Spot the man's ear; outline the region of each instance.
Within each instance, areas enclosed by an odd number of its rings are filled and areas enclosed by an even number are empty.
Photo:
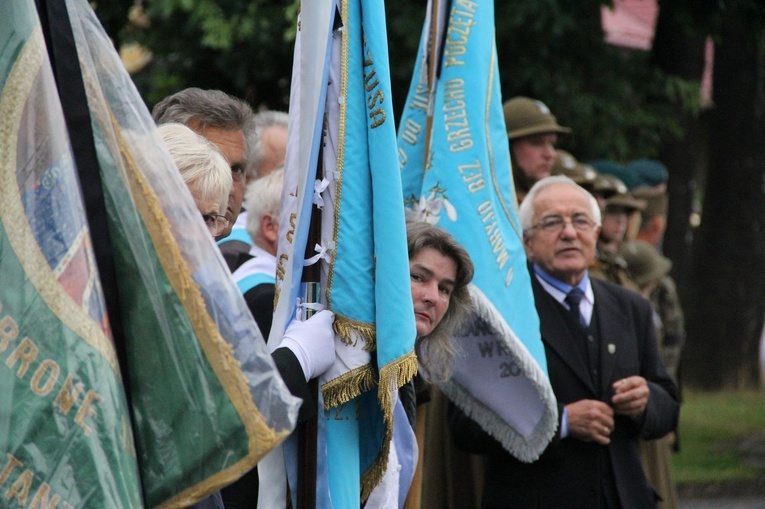
[[[666,228],[666,221],[664,217],[660,215],[657,215],[652,218],[651,224],[654,231],[658,235],[662,235]]]
[[[278,218],[274,218],[270,213],[266,213],[261,217],[260,224],[260,232],[263,237],[270,243],[276,243],[278,239]]]
[[[526,255],[526,256],[530,258],[531,250],[530,243],[531,245],[531,240],[532,240],[530,235],[524,231],[523,236],[523,244]]]

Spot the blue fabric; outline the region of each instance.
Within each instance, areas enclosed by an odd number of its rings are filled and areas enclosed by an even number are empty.
[[[344,13],[343,48],[347,48],[344,74],[346,96],[342,98],[344,129],[339,131],[343,152],[338,154],[337,166],[341,173],[342,186],[335,204],[337,223],[335,254],[328,289],[328,300],[335,315],[375,326],[376,356],[380,378],[397,369],[396,361],[412,354],[416,335],[409,277],[409,266],[400,175],[398,170],[395,128],[390,89],[390,76],[384,6],[380,1],[357,0],[348,2]],[[385,414],[392,415],[393,408],[382,408],[378,392],[397,390],[386,383],[347,403],[339,410],[345,418],[327,420],[330,491],[334,507],[356,507],[360,503],[358,477],[351,483],[351,474],[357,463],[361,475],[369,474],[371,465],[382,459],[383,451],[390,446],[385,435],[392,432],[384,423]],[[348,416],[348,405],[357,406],[358,411]],[[348,459],[354,454],[360,455],[355,463]]]
[[[394,411],[394,431],[393,440],[401,469],[399,473],[399,507],[403,507],[407,497],[415,471],[418,460],[418,448],[414,431],[409,423],[405,410],[400,399],[398,399]]]
[[[274,284],[275,280],[275,277],[264,274],[251,274],[236,283],[238,287],[242,294],[243,294],[261,284],[268,283]]]
[[[217,242],[218,245],[221,245],[227,242],[234,241],[239,241],[247,244],[252,246],[252,241],[249,235],[245,229],[234,228],[229,236],[218,241]]]
[[[422,213],[427,207],[427,220],[447,230],[467,248],[476,265],[474,282],[494,305],[546,373],[546,361],[539,332],[539,322],[534,308],[522,239],[522,231],[517,218],[517,205],[511,175],[508,143],[504,122],[493,29],[470,31],[470,43],[464,46],[466,54],[458,56],[445,55],[436,93],[430,151],[425,145],[426,111],[418,105],[422,102],[413,98],[423,85],[413,80],[399,132],[399,149],[402,153],[404,192],[407,205]],[[493,11],[488,4],[472,11],[467,7],[455,7],[463,20],[471,20],[474,26],[493,27]],[[425,152],[432,155],[425,171],[423,166]],[[455,26],[454,34],[463,32],[464,27]],[[414,70],[415,79],[421,72],[419,67]],[[416,130],[420,136],[411,136]]]
[[[444,41],[429,41],[428,34],[442,32],[427,25],[423,29],[419,55],[399,127],[398,142],[404,197],[410,219],[436,224],[453,235],[468,251],[475,266],[473,294],[480,320],[475,321],[475,331],[485,329],[498,348],[513,358],[523,376],[511,378],[521,381],[508,391],[506,385],[483,398],[487,386],[496,387],[495,382],[511,385],[510,377],[502,377],[499,356],[483,356],[479,351],[484,341],[473,331],[467,332],[464,340],[466,355],[455,361],[454,376],[442,388],[448,397],[501,440],[508,451],[527,461],[536,460],[557,429],[557,407],[547,374],[547,362],[539,330],[540,326],[534,303],[518,217],[502,103],[494,30],[493,1],[454,2],[448,12]],[[434,86],[427,78],[434,72],[426,67],[426,47],[443,47]],[[477,384],[474,368],[479,369],[486,381]],[[508,420],[506,411],[513,404],[516,408],[515,417]]]

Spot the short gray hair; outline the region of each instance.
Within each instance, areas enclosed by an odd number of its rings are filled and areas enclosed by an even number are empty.
[[[247,213],[246,229],[253,242],[257,244],[257,238],[259,234],[260,224],[262,217],[269,212],[275,219],[278,223],[281,203],[281,195],[283,187],[284,171],[283,167],[273,171],[267,175],[256,180],[249,184],[247,190],[245,200],[245,206]]]
[[[198,122],[201,133],[208,126],[228,130],[241,130],[245,136],[246,153],[249,161],[250,156],[249,139],[254,128],[254,115],[251,107],[244,101],[219,90],[205,90],[193,87],[185,89],[167,97],[155,105],[152,111],[152,116],[156,124],[177,123],[188,125],[192,121]]]
[[[533,185],[521,203],[518,214],[520,224],[524,232],[532,228],[532,223],[535,212],[533,202],[537,195],[544,189],[553,185],[557,185],[561,184],[570,186],[575,188],[586,197],[590,205],[592,217],[598,227],[601,225],[601,212],[596,199],[586,190],[577,184],[570,178],[562,175],[557,175],[544,178]]]
[[[250,148],[249,164],[247,170],[247,177],[257,179],[260,175],[260,167],[263,161],[264,155],[264,149],[261,138],[262,133],[269,127],[281,127],[287,130],[289,121],[289,115],[283,111],[269,110],[263,110],[255,113],[253,123],[255,128],[250,131],[248,144]]]
[[[221,211],[226,209],[230,190],[233,183],[230,168],[225,158],[218,150],[216,146],[184,125],[177,123],[170,123],[159,126],[158,131],[163,141],[182,177],[185,184],[199,194],[198,198],[204,201],[211,199],[218,201]]]

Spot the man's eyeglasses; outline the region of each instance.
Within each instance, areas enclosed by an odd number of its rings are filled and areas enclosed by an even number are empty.
[[[584,233],[590,232],[596,227],[596,223],[584,215],[576,215],[569,219],[567,219],[557,215],[553,215],[544,218],[536,224],[532,225],[530,229],[538,229],[548,233],[558,233],[563,230],[567,222],[570,222],[576,231]]]
[[[208,229],[213,236],[217,236],[228,226],[229,222],[227,218],[223,215],[215,214],[202,214],[202,217]]]

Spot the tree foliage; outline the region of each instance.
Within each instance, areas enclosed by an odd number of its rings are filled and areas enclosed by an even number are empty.
[[[545,101],[563,124],[573,127],[573,133],[562,140],[562,145],[582,159],[597,158],[625,159],[655,156],[660,142],[682,135],[678,121],[684,109],[695,108],[698,84],[667,76],[650,65],[647,53],[619,49],[604,43],[600,23],[600,1],[529,0],[514,2],[495,2],[498,55],[503,96],[527,95]],[[127,22],[125,1],[105,3],[96,10],[120,42],[136,40],[153,53],[153,63],[133,78],[149,106],[167,95],[188,86],[220,89],[249,100],[253,105],[287,109],[298,0],[146,0],[142,7],[148,23]],[[399,114],[407,92],[422,29],[427,1],[388,1],[386,5],[394,103]],[[124,24],[120,27],[113,22],[122,13]]]
[[[253,0],[246,2],[238,0],[147,0],[141,8],[141,22],[129,21],[120,31],[120,40],[135,41],[152,52],[153,58],[151,65],[133,77],[147,104],[152,105],[168,95],[189,86],[219,89],[248,100],[253,104],[285,109],[288,102],[296,15],[298,4],[291,0]]]

